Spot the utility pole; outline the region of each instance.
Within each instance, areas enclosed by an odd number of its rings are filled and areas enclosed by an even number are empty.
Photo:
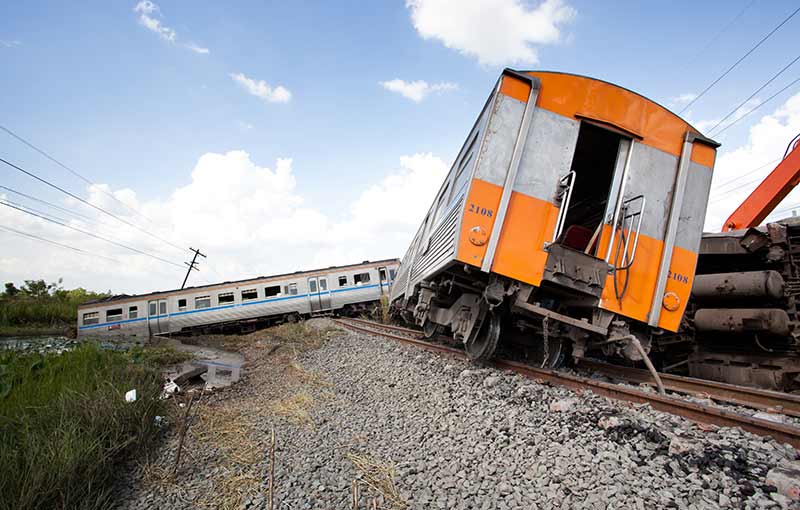
[[[185,286],[189,276],[192,270],[199,270],[197,267],[197,259],[198,255],[206,258],[205,254],[201,253],[199,249],[195,249],[190,247],[190,251],[195,252],[191,263],[187,262],[184,262],[188,267],[187,273],[181,287],[182,290]]]

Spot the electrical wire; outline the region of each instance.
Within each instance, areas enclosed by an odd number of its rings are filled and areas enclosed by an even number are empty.
[[[0,199],[0,204],[20,211],[25,213],[45,220],[62,226],[64,227],[109,243],[162,262],[183,269],[183,265],[172,262],[157,256],[138,249],[109,239],[81,229],[37,213],[22,207],[16,206]]]
[[[74,251],[83,254],[91,256],[98,257],[117,263],[123,263],[119,260],[96,253],[91,252],[55,241],[28,233],[23,232],[0,224],[0,229],[7,232],[31,239],[36,240],[60,247]]]
[[[57,205],[52,203],[32,196],[5,186],[0,185],[0,189],[7,191],[26,198],[30,200],[35,201],[56,209],[62,212],[73,215],[87,221],[96,221],[91,218],[76,211],[61,207]]]
[[[0,129],[43,156],[72,174],[83,181],[92,186],[96,184],[78,172],[60,161],[11,130],[3,125],[0,125]],[[152,223],[152,220],[140,212],[124,203],[111,193],[108,192],[98,187],[97,189],[130,211],[138,215]]]
[[[757,105],[746,113],[730,123],[726,126],[712,135],[714,136],[718,136],[730,128],[749,115],[754,112],[767,103],[800,81],[800,77],[799,77],[771,96],[764,101]]]
[[[183,248],[165,239],[121,218],[106,210],[89,202],[78,196],[64,189],[29,171],[24,169],[19,166],[9,162],[0,157],[1,162],[39,181],[77,200],[82,203],[91,207],[115,219],[120,222],[138,230],[153,238],[168,244],[182,251],[186,251]]]
[[[777,158],[773,160],[762,165],[758,167],[748,171],[736,177],[718,185],[710,190],[711,193],[719,192],[722,188],[739,180],[768,166],[776,163],[782,160],[781,158]],[[747,185],[747,183],[738,186],[724,191],[726,193]]]
[[[795,10],[779,24],[774,28],[724,72],[688,103],[677,113],[681,114],[689,108],[693,104],[702,97],[713,87],[726,76],[776,32],[799,12],[800,12],[800,7]]]
[[[748,102],[756,96],[757,94],[771,83],[790,67],[800,59],[800,54],[763,84],[746,99],[738,105],[712,127],[708,131],[712,132],[726,120],[733,115]]]

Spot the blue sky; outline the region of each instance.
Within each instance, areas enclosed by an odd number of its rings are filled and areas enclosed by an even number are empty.
[[[618,83],[671,107],[680,94],[696,93],[798,6],[793,1],[664,2],[548,2],[565,18],[554,22],[556,36],[521,43],[539,57],[482,57],[462,47],[491,48],[500,32],[514,32],[489,13],[486,24],[498,23],[482,33],[429,35],[447,24],[452,12],[476,8],[491,12],[510,6],[534,13],[542,3],[510,0],[452,2],[452,6],[424,13],[430,19],[414,20],[414,6],[398,2],[198,2],[163,0],[136,12],[137,2],[5,2],[0,9],[0,55],[5,77],[0,83],[2,123],[109,190],[135,191],[135,204],[151,212],[165,237],[198,237],[177,230],[166,204],[175,191],[192,183],[192,173],[203,155],[245,151],[254,165],[275,170],[278,158],[291,158],[290,198],[331,223],[321,229],[329,232],[352,221],[359,203],[366,207],[372,189],[379,197],[388,177],[408,174],[401,157],[428,154],[449,166],[503,66],[548,69],[580,73]],[[287,255],[268,238],[236,239],[234,250],[199,237],[187,242],[218,248],[215,259],[225,277],[293,269],[353,257],[400,256],[427,207],[421,200],[408,211],[407,226],[393,232],[391,240],[345,249],[308,238]],[[686,113],[699,127],[724,114],[795,56],[800,19],[797,15]],[[0,278],[15,280],[39,276],[65,276],[69,284],[132,291],[160,285],[159,277],[116,279],[109,266],[66,262],[19,268],[29,250],[61,252],[0,233],[6,258],[0,258]],[[4,133],[0,133],[0,155],[84,196],[94,195],[73,177]],[[751,128],[800,90],[797,85],[722,136],[723,152],[751,145]],[[379,85],[393,79],[447,85],[416,102]],[[231,76],[241,73],[248,79],[290,91],[289,101],[270,102],[251,94]],[[5,167],[0,172],[1,183],[56,202],[64,199]],[[15,216],[0,216],[50,237],[61,235],[54,226],[28,224]],[[762,99],[800,75],[800,63],[758,96]],[[116,231],[134,245],[161,250],[148,239]],[[241,260],[243,251],[260,251],[259,263]],[[158,22],[162,34],[142,21],[143,14]],[[733,166],[724,173],[729,180],[745,169]],[[712,40],[747,5],[747,10],[716,39]],[[62,241],[78,245],[82,240],[71,235]],[[169,255],[179,262],[185,255],[174,252]],[[228,207],[225,203],[209,203],[210,208]]]

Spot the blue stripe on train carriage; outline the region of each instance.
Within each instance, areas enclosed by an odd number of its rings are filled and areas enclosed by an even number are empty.
[[[301,294],[276,298],[248,302],[244,303],[205,308],[201,309],[178,312],[150,317],[144,317],[111,322],[101,323],[79,327],[80,330],[86,330],[123,324],[131,323],[153,319],[165,318],[198,313],[215,311],[243,306],[247,306],[281,301],[301,298],[305,298],[322,295],[323,293],[315,293]],[[332,290],[327,293],[336,293],[373,288],[380,286],[389,287],[389,283],[356,286],[348,288]]]

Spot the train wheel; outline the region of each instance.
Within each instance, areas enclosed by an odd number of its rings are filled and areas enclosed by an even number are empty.
[[[439,331],[439,325],[432,321],[426,319],[426,320],[423,326],[423,330],[424,338],[429,339],[433,338]]]
[[[485,361],[491,359],[497,347],[500,336],[502,319],[500,314],[488,313],[482,322],[479,327],[475,329],[470,337],[465,344],[466,355],[473,361]]]

